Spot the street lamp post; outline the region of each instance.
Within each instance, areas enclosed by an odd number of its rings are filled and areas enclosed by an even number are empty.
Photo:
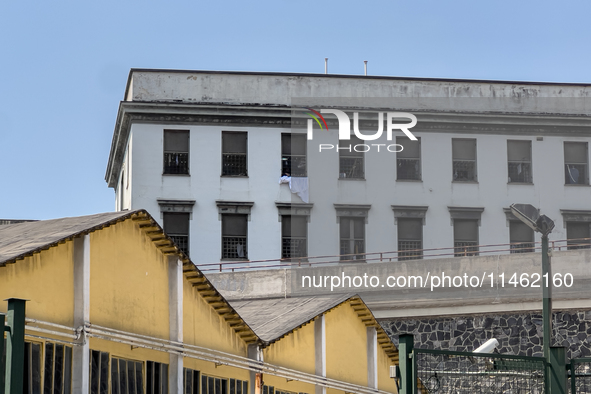
[[[514,216],[515,216],[535,231],[541,233],[542,237],[542,278],[543,300],[542,308],[543,324],[543,351],[546,362],[546,392],[553,394],[566,394],[566,381],[565,352],[563,348],[551,348],[552,328],[552,276],[551,263],[549,254],[548,237],[554,227],[554,223],[551,219],[544,215],[540,215],[538,209],[528,204],[513,204],[510,208]]]

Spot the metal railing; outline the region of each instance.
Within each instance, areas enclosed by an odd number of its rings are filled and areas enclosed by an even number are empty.
[[[579,358],[577,359],[572,359],[570,364],[569,379],[570,377],[569,393],[574,394],[591,394],[591,358]]]
[[[433,394],[463,394],[484,393],[541,394],[545,393],[545,359],[541,357],[530,357],[510,355],[471,353],[415,348],[413,358],[414,366],[419,386],[419,392]]]
[[[486,245],[468,246],[460,253],[457,246],[444,248],[435,248],[407,250],[329,255],[310,256],[298,258],[287,258],[243,261],[225,261],[213,263],[201,263],[195,259],[194,261],[202,272],[215,272],[289,268],[337,265],[345,261],[356,263],[377,262],[395,262],[407,260],[409,255],[414,254],[419,259],[467,257],[474,253],[471,248],[477,249],[478,256],[518,253],[526,250],[530,252],[541,252],[541,242],[533,242],[524,247],[523,243],[491,244]],[[558,240],[550,241],[549,249],[557,251],[591,248],[591,238],[580,238],[582,239]],[[244,240],[244,252],[246,256],[246,244]]]
[[[188,162],[189,154],[185,152],[164,152],[164,174],[189,174],[189,169]]]

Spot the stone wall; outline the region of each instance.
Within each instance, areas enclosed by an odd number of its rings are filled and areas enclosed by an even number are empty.
[[[414,334],[416,347],[423,348],[438,349],[456,351],[472,351],[491,338],[496,338],[499,342],[498,351],[503,354],[509,354],[531,356],[543,356],[542,343],[542,315],[538,312],[526,312],[515,314],[494,314],[453,317],[381,320],[380,323],[397,346],[399,334]],[[553,317],[554,345],[567,347],[567,358],[591,357],[591,311],[562,311],[554,312]]]

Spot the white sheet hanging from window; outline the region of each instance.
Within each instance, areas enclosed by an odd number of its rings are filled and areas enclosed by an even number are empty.
[[[309,203],[309,192],[308,177],[296,177],[282,176],[279,181],[280,184],[285,183],[289,184],[290,190],[292,193],[297,194],[301,198],[304,203]]]

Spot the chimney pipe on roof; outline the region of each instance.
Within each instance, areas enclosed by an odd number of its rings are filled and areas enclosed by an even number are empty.
[[[328,58],[325,58],[325,74],[329,73],[328,72]]]
[[[367,76],[367,65],[368,61],[366,59],[364,62],[365,75]]]

